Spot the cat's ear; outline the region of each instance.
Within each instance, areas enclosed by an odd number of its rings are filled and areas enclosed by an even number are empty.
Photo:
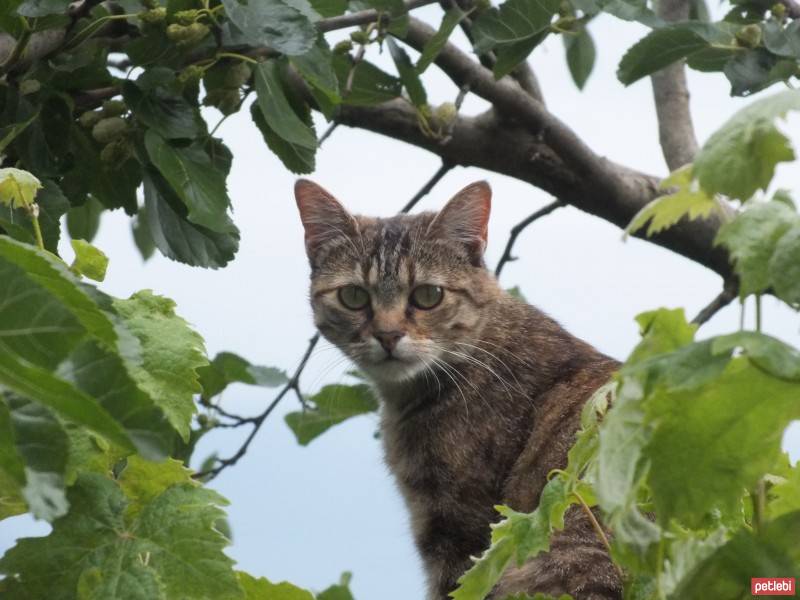
[[[455,241],[466,244],[475,262],[480,262],[487,243],[488,233],[488,224],[491,206],[491,189],[488,183],[483,180],[469,185],[457,193],[436,216],[429,227],[428,231]]]
[[[322,243],[340,236],[352,236],[357,234],[357,225],[355,220],[333,196],[323,188],[310,180],[300,179],[295,183],[295,197],[305,231],[305,243],[307,253],[311,259]]]

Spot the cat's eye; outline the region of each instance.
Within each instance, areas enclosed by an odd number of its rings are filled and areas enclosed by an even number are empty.
[[[444,295],[444,291],[442,287],[430,284],[424,284],[415,288],[412,292],[410,299],[411,304],[416,307],[425,310],[432,309],[439,305],[442,300]]]
[[[359,286],[350,284],[338,289],[338,298],[342,305],[351,310],[359,310],[365,308],[370,302],[370,297],[368,292],[363,288]]]

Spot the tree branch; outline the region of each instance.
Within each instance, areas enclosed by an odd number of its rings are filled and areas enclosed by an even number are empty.
[[[684,61],[678,61],[652,75],[651,79],[659,128],[659,140],[665,160],[670,170],[674,170],[693,161],[698,148],[689,106],[689,93],[686,79]],[[688,20],[689,12],[689,3],[685,0],[662,0],[656,4],[658,16],[669,22]]]
[[[738,296],[738,287],[735,281],[729,279],[725,284],[722,292],[717,296],[693,318],[691,322],[698,325],[702,325],[712,318],[717,312],[726,306]]]
[[[494,271],[495,276],[499,277],[503,269],[507,263],[517,259],[512,255],[513,246],[521,232],[535,221],[549,214],[555,210],[565,205],[563,201],[557,200],[536,211],[514,226],[510,231],[508,240],[503,253]]]
[[[454,121],[450,140],[445,144],[426,136],[419,128],[416,112],[406,101],[399,99],[372,107],[342,106],[336,119],[343,124],[370,130],[427,149],[453,164],[481,167],[531,183],[563,201],[624,228],[641,208],[659,194],[658,178],[623,167],[596,155],[570,130],[508,78],[495,82],[492,74],[448,43],[438,57],[437,64],[460,85],[469,85],[472,91],[492,102],[496,109],[475,117],[459,116]],[[721,222],[716,216],[706,220],[684,221],[649,240],[687,257],[728,278],[731,272],[727,254],[721,247],[714,247],[712,243]],[[433,30],[413,20],[408,34],[413,46],[424,43]]]

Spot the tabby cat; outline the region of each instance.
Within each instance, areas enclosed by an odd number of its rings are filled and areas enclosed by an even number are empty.
[[[294,190],[305,232],[305,246],[311,266],[311,301],[316,325],[323,336],[349,356],[368,377],[382,402],[382,436],[387,460],[410,511],[415,541],[426,568],[429,600],[445,600],[461,576],[490,542],[490,522],[498,518],[493,505],[504,504],[525,513],[534,510],[550,469],[564,467],[584,403],[619,364],[565,331],[547,315],[504,292],[483,262],[492,191],[486,182],[473,183],[456,194],[440,212],[377,218],[350,215],[332,195],[311,181],[299,180]],[[579,600],[621,598],[621,583],[611,562],[585,514],[574,507],[568,512],[566,528],[555,537],[549,552],[507,572],[490,595],[497,600],[517,592],[568,594]]]

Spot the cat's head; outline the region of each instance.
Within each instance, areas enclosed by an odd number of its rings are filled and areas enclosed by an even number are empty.
[[[492,192],[486,182],[473,183],[456,194],[440,212],[377,218],[352,215],[328,192],[310,181],[300,179],[295,186],[295,194],[305,232],[305,244],[311,267],[311,300],[316,324],[322,334],[353,360],[363,372],[380,385],[408,381],[432,371],[442,377],[448,366],[462,361],[479,339],[486,317],[483,307],[500,293],[494,277],[486,270],[483,260]]]

